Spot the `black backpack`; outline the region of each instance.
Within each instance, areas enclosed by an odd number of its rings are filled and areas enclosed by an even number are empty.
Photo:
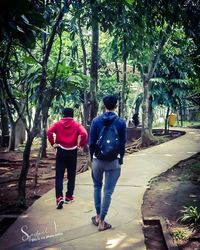
[[[119,135],[117,130],[114,124],[117,119],[118,121],[119,117],[116,117],[113,122],[104,126],[100,132],[96,145],[95,155],[97,158],[98,159],[107,161],[111,161],[115,159],[117,159],[117,157],[120,151],[120,146]]]

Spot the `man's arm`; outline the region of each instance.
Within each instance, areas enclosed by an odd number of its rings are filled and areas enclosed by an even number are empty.
[[[83,147],[87,144],[88,136],[87,130],[80,124],[79,127],[79,135],[78,142],[78,146]]]
[[[54,127],[56,127],[54,123],[47,131],[47,137],[52,147],[55,143],[53,134],[56,132],[56,128]]]

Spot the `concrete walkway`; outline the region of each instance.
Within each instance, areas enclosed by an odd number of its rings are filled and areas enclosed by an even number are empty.
[[[141,208],[144,193],[148,185],[149,180],[170,168],[181,160],[185,159],[200,151],[200,130],[194,129],[186,129],[187,134],[163,144],[146,149],[134,154],[126,156],[120,179],[113,195],[109,213],[106,219],[112,224],[113,229],[102,232],[98,232],[96,227],[91,223],[91,218],[95,213],[93,202],[93,189],[90,170],[77,176],[76,188],[75,193],[76,201],[70,204],[66,204],[62,210],[55,209],[54,189],[47,193],[38,200],[21,216],[16,221],[5,233],[0,239],[0,249],[24,250],[29,249],[42,249],[55,250],[59,249],[68,250],[96,250],[112,249],[116,250],[120,249],[145,250],[144,237],[142,230]]]

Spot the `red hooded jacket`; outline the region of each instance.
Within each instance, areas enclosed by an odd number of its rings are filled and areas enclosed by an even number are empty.
[[[53,146],[54,143],[58,144],[65,148],[72,148],[78,146],[82,147],[86,145],[88,137],[87,131],[86,130],[80,123],[76,122],[73,118],[69,117],[64,117],[52,125],[47,131],[47,136],[50,143]],[[79,146],[78,144],[79,137],[80,135],[80,139]],[[55,138],[54,136],[55,133]]]

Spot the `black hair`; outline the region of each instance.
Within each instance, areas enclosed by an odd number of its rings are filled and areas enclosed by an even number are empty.
[[[118,96],[116,95],[110,95],[106,96],[103,98],[103,102],[106,108],[107,109],[109,110],[113,110],[116,106],[118,100]]]
[[[62,112],[63,113],[63,117],[72,117],[73,119],[74,114],[74,110],[71,108],[64,108]]]

